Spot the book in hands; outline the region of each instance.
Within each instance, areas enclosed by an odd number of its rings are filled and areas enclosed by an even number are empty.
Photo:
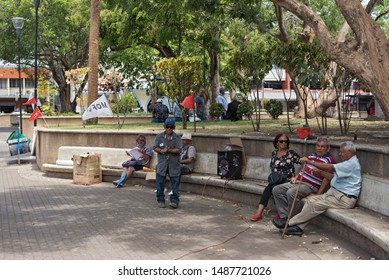
[[[141,153],[139,148],[132,148],[134,149],[130,149],[128,152],[131,156],[137,160],[143,157],[143,154]]]

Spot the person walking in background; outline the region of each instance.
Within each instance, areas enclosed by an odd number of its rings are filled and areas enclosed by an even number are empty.
[[[225,119],[227,108],[228,110],[228,102],[225,96],[225,88],[222,86],[220,86],[219,89],[219,94],[216,98],[216,102],[223,105],[224,111],[221,117],[222,120]]]
[[[164,192],[165,188],[167,175],[169,175],[170,182],[172,193],[170,196],[170,202],[169,206],[172,208],[178,208],[179,204],[179,197],[180,171],[180,155],[182,146],[180,137],[174,132],[175,126],[175,121],[171,118],[167,118],[164,123],[165,131],[157,135],[154,142],[153,149],[158,155],[158,162],[156,168],[156,195],[159,208],[165,208],[165,196]]]
[[[342,160],[342,162],[335,164],[318,162],[305,157],[300,160],[315,167],[311,171],[312,174],[319,174],[328,180],[330,180],[331,187],[325,194],[309,197],[306,201],[301,212],[291,219],[285,233],[289,235],[297,235],[302,236],[304,228],[311,219],[323,213],[328,209],[349,209],[354,207],[360,194],[362,180],[361,173],[361,167],[358,159],[356,155],[356,149],[354,143],[350,141],[341,142],[339,154]]]
[[[279,179],[273,182],[269,181],[261,197],[256,214],[251,217],[251,221],[258,221],[263,218],[262,214],[264,210],[267,206],[273,190],[274,186],[284,183],[288,181],[295,176],[295,167],[294,165],[299,163],[300,157],[294,150],[290,150],[289,147],[290,141],[288,136],[284,134],[278,134],[273,141],[273,145],[275,148],[271,155],[270,168],[272,173],[275,172],[279,174]]]
[[[158,98],[157,101],[156,105],[153,107],[152,112],[152,122],[163,122],[168,118],[169,110],[167,106],[162,103],[163,102],[162,98]]]
[[[327,191],[329,187],[329,181],[321,175],[317,173],[312,173],[311,170],[315,167],[311,164],[306,164],[303,171],[301,169],[297,176],[291,178],[290,182],[278,185],[273,188],[273,195],[278,213],[281,219],[273,219],[272,222],[277,227],[284,228],[289,212],[292,211],[292,217],[300,212],[302,208],[301,200],[311,194],[321,194]],[[315,153],[311,154],[308,158],[310,162],[335,163],[334,159],[330,153],[330,144],[328,138],[322,136],[317,139],[315,147]],[[301,179],[301,182],[293,210],[291,207],[298,187],[298,183]]]
[[[126,182],[132,175],[136,171],[141,170],[145,167],[149,167],[152,155],[153,155],[152,148],[146,145],[146,138],[144,134],[139,134],[136,138],[136,145],[133,149],[126,151],[127,155],[131,156],[131,159],[122,163],[123,170],[121,178],[112,182],[118,188],[124,186]]]

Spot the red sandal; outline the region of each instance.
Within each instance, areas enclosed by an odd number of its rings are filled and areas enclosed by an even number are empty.
[[[250,219],[251,221],[255,222],[263,219],[262,215],[258,216],[257,215],[253,215]]]

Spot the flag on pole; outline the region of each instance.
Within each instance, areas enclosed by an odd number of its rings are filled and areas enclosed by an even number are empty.
[[[84,113],[82,117],[83,121],[91,118],[95,118],[101,116],[110,116],[114,115],[109,105],[109,103],[105,95],[104,93],[101,97],[96,100],[91,104],[89,106]]]
[[[43,116],[42,115],[42,114],[38,107],[36,107],[32,113],[29,119],[29,121],[33,121]]]
[[[190,109],[194,109],[195,108],[194,99],[194,95],[191,94],[189,95],[182,101],[181,105],[185,107]]]
[[[42,106],[41,102],[40,101],[38,97],[38,100],[35,99],[34,94],[32,91],[29,96],[29,98],[26,103],[23,103],[23,105],[32,105],[33,109],[34,108],[36,107],[34,105],[36,104],[38,106]]]
[[[33,97],[29,99],[28,100],[28,101],[22,104],[25,105],[30,105],[28,104],[33,105],[37,103],[35,98]]]

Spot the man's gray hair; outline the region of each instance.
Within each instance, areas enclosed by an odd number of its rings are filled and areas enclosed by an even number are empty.
[[[353,142],[351,141],[344,141],[346,142],[342,142],[340,146],[342,147],[343,145],[344,150],[348,151],[352,151],[350,152],[354,153],[356,152],[356,148]]]
[[[329,139],[325,136],[319,136],[316,141],[316,143],[323,142],[325,143],[327,147],[330,147],[330,143]]]

